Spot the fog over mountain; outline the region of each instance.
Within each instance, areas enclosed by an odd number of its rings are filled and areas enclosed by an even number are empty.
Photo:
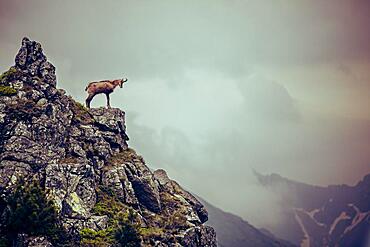
[[[111,95],[111,104],[127,112],[127,131],[132,140],[131,145],[146,158],[152,168],[165,168],[169,175],[190,190],[223,209],[240,215],[256,226],[270,225],[279,222],[279,197],[259,185],[253,174],[253,169],[266,174],[275,172],[302,182],[321,185],[349,183],[354,184],[370,171],[370,36],[368,29],[370,22],[370,2],[365,0],[294,1],[284,0],[259,1],[225,0],[209,1],[45,1],[0,0],[0,68],[3,72],[9,68],[23,36],[40,41],[57,70],[58,85],[83,103],[85,96],[84,88],[87,82],[93,80],[128,77],[129,81],[122,90],[118,90]],[[92,106],[105,105],[105,98],[98,96]]]

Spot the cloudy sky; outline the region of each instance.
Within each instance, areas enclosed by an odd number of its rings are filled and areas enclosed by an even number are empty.
[[[58,86],[82,102],[86,96],[84,90],[86,83],[93,80],[128,77],[129,81],[122,90],[117,90],[112,96],[112,104],[127,112],[127,126],[131,144],[146,160],[152,168],[163,168],[182,185],[223,209],[237,213],[257,225],[270,224],[269,220],[276,219],[276,212],[268,205],[278,205],[278,198],[258,186],[252,172],[253,168],[262,173],[278,173],[286,177],[304,182],[321,185],[344,183],[353,184],[370,171],[370,2],[366,0],[273,0],[269,1],[249,0],[221,0],[97,1],[0,0],[0,70],[5,71],[12,65],[23,35],[41,42],[47,56],[57,68]],[[94,108],[106,104],[102,95],[93,101]],[[268,209],[265,218],[260,218],[260,209]]]

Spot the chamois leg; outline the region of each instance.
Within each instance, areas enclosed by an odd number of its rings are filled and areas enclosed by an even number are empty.
[[[94,94],[89,94],[86,100],[86,104],[87,108],[90,108],[90,103],[94,97],[96,95]]]
[[[110,98],[109,93],[106,93],[107,103],[107,107],[110,108],[111,108],[110,103]]]

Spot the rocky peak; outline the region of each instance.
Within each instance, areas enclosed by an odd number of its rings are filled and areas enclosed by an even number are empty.
[[[127,244],[128,239],[144,246],[216,246],[215,233],[213,229],[203,224],[209,217],[201,202],[175,182],[171,180],[163,170],[152,172],[145,163],[144,159],[128,146],[124,112],[116,108],[108,109],[102,108],[88,109],[65,94],[64,90],[56,88],[55,67],[48,61],[39,43],[24,38],[20,49],[15,59],[15,65],[0,77],[0,192],[1,196],[0,209],[0,241],[20,242],[24,246],[59,246],[66,241],[73,246],[140,246]],[[62,241],[60,235],[55,236],[47,230],[43,231],[22,227],[30,223],[28,215],[17,216],[20,221],[25,221],[20,225],[12,226],[11,216],[24,208],[19,209],[21,203],[13,205],[13,200],[29,200],[30,196],[22,197],[23,193],[29,193],[38,189],[45,197],[37,200],[52,202],[51,212],[55,212],[53,224],[64,236]],[[28,190],[36,182],[36,187]],[[42,210],[36,205],[36,210]],[[9,236],[10,228],[13,234]],[[37,215],[36,211],[30,215]]]
[[[56,82],[55,67],[49,62],[48,62],[46,57],[43,53],[42,49],[41,44],[35,41],[31,41],[25,37],[22,41],[22,45],[15,59],[15,67],[32,76],[38,76],[42,80],[43,80],[49,84],[54,87],[56,86]]]

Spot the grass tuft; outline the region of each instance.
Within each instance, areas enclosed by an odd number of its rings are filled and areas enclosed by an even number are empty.
[[[92,211],[97,215],[106,215],[109,217],[108,226],[106,229],[98,231],[86,228],[80,232],[81,240],[81,246],[118,246],[124,246],[137,247],[141,246],[141,240],[137,216],[134,211],[123,204],[122,202],[118,201],[114,192],[111,188],[104,186],[99,186],[97,189],[97,202]]]
[[[17,94],[17,90],[9,86],[0,85],[0,96],[12,96]]]

